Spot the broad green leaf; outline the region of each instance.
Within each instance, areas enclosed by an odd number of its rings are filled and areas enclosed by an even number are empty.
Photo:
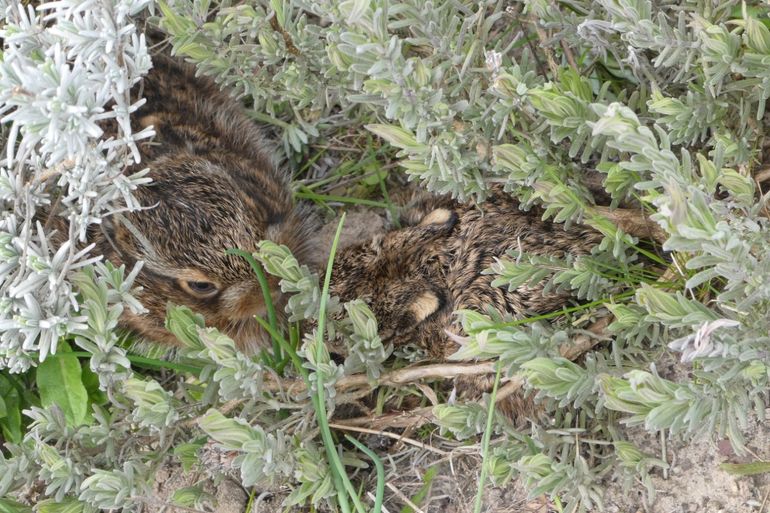
[[[194,508],[205,501],[212,502],[214,498],[209,494],[208,494],[199,486],[191,486],[178,489],[174,493],[171,500],[176,505],[188,508]]]
[[[0,513],[31,513],[32,511],[31,507],[26,506],[14,501],[7,499],[0,498]]]
[[[765,55],[770,54],[770,31],[767,26],[744,11],[744,18],[746,41],[749,47],[757,53]]]
[[[96,511],[93,507],[86,503],[73,498],[67,498],[62,501],[57,501],[54,499],[47,499],[37,504],[37,513],[92,513]]]
[[[178,306],[169,304],[165,324],[166,329],[173,333],[177,338],[181,342],[187,347],[193,349],[200,349],[202,346],[198,332],[198,328],[203,328],[205,325],[203,317],[199,314],[197,314],[185,306]]]
[[[220,443],[228,450],[241,450],[244,445],[256,439],[253,428],[244,420],[228,418],[215,409],[209,409],[206,414],[199,418],[198,423],[201,428],[213,439]]]
[[[179,36],[192,33],[196,28],[193,22],[185,17],[178,14],[165,2],[159,2],[159,7],[163,16],[163,26],[173,35]]]
[[[91,370],[88,366],[82,366],[82,381],[88,395],[89,405],[94,404],[103,405],[107,403],[108,399],[107,395],[100,390],[98,375]]]
[[[65,343],[61,343],[59,351],[54,355],[50,356],[38,367],[36,379],[41,398],[42,407],[58,406],[63,412],[68,423],[74,427],[83,424],[86,419],[88,410],[88,394],[83,383],[82,370],[77,357],[68,352],[69,348]]]
[[[420,147],[421,145],[417,143],[415,136],[409,131],[402,128],[390,125],[378,124],[370,124],[365,126],[366,129],[384,139],[392,145],[404,149],[412,149]]]
[[[4,409],[4,413],[0,412],[0,430],[3,436],[7,441],[15,443],[20,443],[22,439],[22,429],[21,431],[22,420],[21,416],[22,404],[18,391],[8,379],[0,374],[0,399]]]
[[[207,440],[204,436],[191,442],[181,444],[173,449],[173,454],[178,458],[182,465],[184,472],[189,472],[199,461],[198,452],[205,444]]]

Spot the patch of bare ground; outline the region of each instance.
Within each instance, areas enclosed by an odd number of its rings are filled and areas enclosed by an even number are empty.
[[[656,494],[651,498],[642,482],[625,483],[618,477],[609,477],[605,480],[604,511],[609,513],[767,513],[770,509],[770,475],[737,476],[720,469],[720,463],[745,463],[758,460],[770,461],[770,426],[760,421],[753,421],[746,435],[747,454],[740,456],[734,453],[728,441],[712,441],[705,435],[686,441],[674,438],[666,441],[667,459],[671,466],[666,477],[659,469],[653,473],[651,482]],[[481,467],[481,453],[479,444],[459,447],[444,440],[434,439],[430,448],[442,450],[444,455],[432,450],[414,450],[408,456],[391,462],[384,504],[391,513],[400,511],[409,504],[403,499],[419,495],[427,468],[437,466],[437,471],[429,492],[416,511],[427,513],[472,513]],[[529,497],[523,482],[514,480],[505,487],[485,486],[482,513],[549,513],[559,511],[546,497]],[[651,455],[661,455],[661,437],[639,429],[629,429],[626,433],[630,440]]]
[[[748,452],[743,455],[736,454],[727,440],[712,441],[706,434],[687,441],[667,440],[667,457],[671,467],[666,478],[660,470],[653,474],[652,483],[656,493],[650,505],[644,506],[644,487],[636,482],[630,490],[625,490],[619,482],[608,481],[605,497],[606,512],[615,513],[630,513],[645,512],[668,513],[765,513],[770,510],[768,499],[770,492],[770,475],[740,476],[733,475],[719,468],[721,463],[746,463],[757,460],[770,461],[770,428],[765,421],[753,420],[745,435]],[[662,454],[660,437],[638,430],[629,430],[627,434],[631,441],[651,454]]]

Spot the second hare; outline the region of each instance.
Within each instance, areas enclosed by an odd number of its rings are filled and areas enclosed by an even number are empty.
[[[513,290],[491,286],[495,276],[482,273],[510,250],[518,250],[525,253],[561,257],[568,254],[576,256],[586,254],[603,239],[601,234],[585,226],[573,226],[567,231],[562,225],[542,220],[542,210],[534,208],[526,212],[521,210],[518,202],[499,187],[494,187],[485,202],[462,204],[445,197],[424,196],[406,209],[403,220],[408,226],[375,237],[369,241],[345,248],[334,263],[331,292],[344,301],[360,298],[368,304],[377,317],[382,339],[397,346],[411,343],[426,350],[432,359],[444,360],[459,348],[447,333],[462,334],[452,315],[455,310],[468,309],[483,312],[489,307],[518,318],[555,311],[564,306],[571,296],[557,292],[545,292],[542,286],[521,286]]]

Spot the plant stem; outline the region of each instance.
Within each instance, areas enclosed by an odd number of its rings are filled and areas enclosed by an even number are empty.
[[[239,249],[231,249],[227,250],[226,254],[239,256],[245,259],[250,265],[256,276],[262,292],[264,301],[267,311],[269,323],[273,333],[278,333],[277,319],[267,279],[261,267],[250,253]],[[274,361],[277,362],[281,359],[281,347],[275,337],[271,335],[273,346]]]
[[[385,484],[384,467],[381,460],[373,451],[351,436],[346,434],[346,439],[372,459],[376,468],[377,478],[375,501],[373,508],[372,513],[381,513]]]
[[[480,513],[482,505],[483,494],[484,486],[487,480],[489,447],[495,410],[496,397],[501,375],[502,366],[500,360],[498,360],[497,367],[493,389],[491,393],[488,405],[488,411],[486,425],[482,440],[482,465],[478,488],[473,513]]]
[[[331,469],[340,500],[343,489],[352,501],[358,513],[366,512],[347,475],[336,448],[328,422],[324,392],[323,373],[316,370],[316,394],[313,396],[317,419]],[[325,275],[320,304],[315,352],[316,362],[322,362],[325,358],[324,336],[327,304],[333,263],[345,218],[344,212],[340,219],[331,248]],[[345,501],[341,501],[340,505],[342,508]]]

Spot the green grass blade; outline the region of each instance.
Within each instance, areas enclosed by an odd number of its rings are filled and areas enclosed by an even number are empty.
[[[189,373],[198,376],[203,369],[200,367],[163,360],[128,354],[126,356],[131,363],[138,366],[155,370],[160,369],[167,369],[182,373]],[[73,351],[71,354],[80,358],[90,358],[93,354],[86,351]]]
[[[636,294],[636,290],[629,290],[622,293],[572,307],[560,309],[549,313],[531,316],[523,319],[519,319],[512,321],[497,323],[490,325],[488,329],[502,329],[506,327],[513,327],[527,324],[541,320],[549,319],[573,312],[586,310],[590,308],[608,303],[615,303],[633,296]]]
[[[233,255],[242,257],[249,263],[256,276],[263,294],[263,299],[266,306],[269,322],[273,333],[278,333],[277,317],[275,311],[267,279],[262,268],[253,257],[253,255],[243,250],[231,248],[225,252],[229,255]],[[281,359],[281,348],[274,336],[272,337],[274,358],[275,363]]]
[[[274,341],[276,341],[291,360],[297,371],[302,377],[308,387],[310,386],[307,369],[302,366],[302,361],[296,353],[296,351],[280,334],[273,330],[269,323],[259,316],[255,316],[256,321],[270,334]]]
[[[317,373],[317,390],[314,396],[314,403],[319,427],[327,454],[335,484],[338,488],[338,492],[344,490],[352,501],[358,513],[364,513],[365,510],[348,477],[337,451],[328,422],[324,393],[324,386],[322,374]],[[345,218],[345,213],[343,213],[338,224],[327,264],[320,303],[316,345],[316,358],[319,362],[323,357],[322,349],[324,340],[326,313],[332,268]]]
[[[752,463],[739,464],[723,463],[719,465],[719,468],[732,475],[745,476],[756,475],[764,473],[770,473],[770,462],[760,461],[750,462]]]
[[[295,197],[302,199],[306,199],[319,202],[336,202],[367,206],[386,209],[389,209],[389,204],[384,202],[358,198],[344,196],[328,195],[313,193],[311,192],[299,191],[295,193]]]
[[[346,438],[355,446],[369,457],[374,463],[377,474],[377,481],[375,497],[375,501],[372,513],[381,513],[384,494],[385,480],[384,467],[380,458],[373,451],[351,436],[346,435]]]
[[[482,439],[482,465],[478,488],[473,513],[480,513],[481,511],[484,487],[487,479],[488,469],[489,446],[491,435],[495,409],[496,396],[501,376],[501,372],[502,366],[500,360],[498,360],[494,384],[489,401],[489,407],[485,430]]]

